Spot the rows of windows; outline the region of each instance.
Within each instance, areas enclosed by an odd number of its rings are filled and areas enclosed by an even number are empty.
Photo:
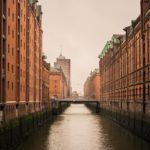
[[[14,55],[14,48],[12,46],[11,53],[13,57]],[[10,53],[10,44],[8,44],[8,53]]]
[[[8,24],[8,35],[10,35],[10,26]],[[14,30],[12,30],[12,38],[14,38]]]
[[[14,82],[7,81],[7,89],[10,90],[11,87],[11,89],[13,91],[14,90]],[[10,86],[12,86],[10,87]]]
[[[14,73],[14,65],[12,63],[11,68],[12,73]],[[10,69],[10,63],[8,61],[8,67],[7,65],[8,71],[9,73]]]
[[[7,81],[7,90],[12,90],[13,92],[14,88],[14,82]],[[20,84],[20,88],[21,92],[25,92],[25,89],[26,91],[25,85]]]
[[[8,24],[8,35],[10,35],[10,26]],[[14,30],[12,30],[12,38],[14,38]],[[26,35],[25,28],[24,30],[24,37]],[[21,27],[21,32],[23,32],[22,28],[22,24]],[[25,44],[25,43],[24,42],[24,44]]]
[[[12,14],[12,19],[13,23],[15,19],[15,16],[13,12]],[[8,8],[8,15],[10,18],[10,8]]]

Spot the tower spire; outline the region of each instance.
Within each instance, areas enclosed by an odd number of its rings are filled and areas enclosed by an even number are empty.
[[[60,56],[62,56],[62,45],[60,45]]]

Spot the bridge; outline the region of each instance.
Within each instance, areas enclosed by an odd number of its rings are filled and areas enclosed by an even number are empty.
[[[61,112],[62,108],[62,103],[73,104],[86,104],[84,105],[89,104],[95,104],[95,109],[97,114],[98,113],[100,109],[100,101],[98,100],[84,99],[74,99],[69,98],[65,99],[59,99],[55,100],[58,104],[58,106]]]

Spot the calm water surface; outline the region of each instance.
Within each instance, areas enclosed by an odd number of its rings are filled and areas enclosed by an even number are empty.
[[[98,115],[94,114],[87,108],[83,105],[76,105],[74,104],[69,107],[62,115],[58,116],[56,120],[54,121],[52,125],[47,125],[40,129],[34,133],[23,143],[19,149],[20,150],[150,150],[150,145],[139,138],[133,135],[129,132],[115,123],[110,120]]]

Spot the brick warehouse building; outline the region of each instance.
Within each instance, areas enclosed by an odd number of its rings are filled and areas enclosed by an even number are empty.
[[[42,66],[42,103],[43,109],[48,108],[48,107],[47,103],[48,105],[50,98],[50,92],[49,94],[50,88],[50,84],[49,80],[50,76],[50,63],[48,63],[44,60],[43,59]]]
[[[90,98],[90,77],[87,77],[86,82],[85,80],[83,88],[84,92],[84,97],[88,99]]]
[[[56,68],[60,68],[61,67],[67,80],[68,90],[67,88],[68,91],[67,96],[69,97],[71,93],[71,60],[70,59],[66,59],[61,53],[60,55],[56,60],[56,62],[54,62],[54,67]]]
[[[49,90],[50,96],[51,99],[55,98],[56,99],[62,99],[67,97],[68,95],[67,96],[68,92],[68,86],[66,77],[62,69],[60,68],[55,68],[51,67],[50,72],[49,80],[50,84]]]
[[[84,84],[84,97],[90,99],[95,99],[99,100],[100,98],[100,74],[98,69],[95,69],[86,80]]]
[[[150,138],[150,121],[150,47],[150,1],[141,0],[141,14],[137,19],[132,21],[132,24],[124,29],[126,34],[124,35],[113,35],[112,39],[106,43],[104,48],[99,57],[100,59],[100,64],[101,86],[101,108],[110,115],[116,120],[120,123],[133,131],[139,135],[143,136],[146,140]]]
[[[42,75],[41,77],[42,69],[42,29],[41,25],[42,19],[41,6],[37,5],[35,0],[1,0],[0,3],[0,57],[0,109],[4,121],[7,121],[17,117],[19,117],[27,113],[27,109],[31,112],[37,111],[40,109],[42,97]]]

